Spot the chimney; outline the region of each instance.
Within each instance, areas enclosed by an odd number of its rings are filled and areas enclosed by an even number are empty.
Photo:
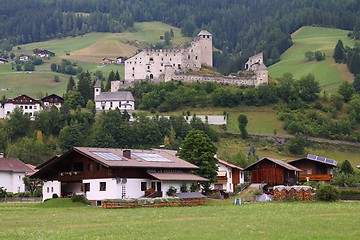
[[[131,159],[131,150],[127,149],[128,150],[123,150],[123,157],[125,157],[129,159]]]

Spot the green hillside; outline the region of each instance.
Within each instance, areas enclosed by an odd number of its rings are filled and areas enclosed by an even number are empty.
[[[68,37],[63,39],[59,39],[22,45],[14,47],[13,51],[17,56],[21,54],[27,54],[32,55],[32,50],[36,48],[47,49],[56,53],[56,57],[54,57],[49,60],[45,59],[45,64],[36,67],[34,72],[30,73],[18,72],[12,69],[11,64],[4,64],[0,65],[0,96],[6,95],[6,97],[14,97],[22,93],[25,93],[35,97],[38,97],[46,93],[55,93],[61,95],[64,93],[69,76],[52,72],[50,68],[51,63],[58,63],[63,59],[67,59],[73,62],[77,62],[83,69],[93,72],[100,70],[107,77],[112,70],[118,71],[123,78],[124,74],[124,65],[118,65],[99,66],[103,58],[115,58],[119,56],[125,56],[130,57],[140,48],[147,46],[151,43],[160,41],[159,37],[172,28],[175,36],[172,40],[173,43],[180,45],[190,41],[190,38],[182,37],[180,29],[160,22],[144,22],[135,24],[134,28],[130,31],[122,33],[90,33],[83,36],[75,37]],[[61,81],[57,83],[53,81],[55,75],[59,76]],[[66,56],[66,51],[70,51],[70,56]],[[6,91],[3,89],[10,89]]]
[[[345,46],[353,46],[355,42],[347,37],[348,31],[344,30],[326,28],[316,27],[303,27],[292,34],[293,46],[288,49],[285,53],[281,55],[281,61],[269,68],[269,75],[272,77],[277,78],[281,77],[284,73],[289,72],[293,74],[296,79],[299,79],[300,77],[310,73],[314,75],[319,82],[321,87],[328,92],[335,92],[342,81],[352,81],[353,77],[351,73],[347,69],[346,65],[342,64],[335,64],[332,57],[334,48],[338,40],[341,39]],[[318,62],[315,60],[310,62],[305,56],[305,54],[308,50],[314,52],[318,50],[326,54],[326,59],[322,61]]]

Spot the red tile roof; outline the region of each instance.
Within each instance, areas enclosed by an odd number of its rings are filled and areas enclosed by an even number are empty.
[[[16,158],[0,158],[0,171],[20,172],[32,172],[32,169],[30,168],[24,163],[18,159]]]
[[[229,167],[234,168],[241,170],[242,170],[244,169],[240,167],[233,164],[232,164],[220,159],[217,159],[219,163],[223,164]]]

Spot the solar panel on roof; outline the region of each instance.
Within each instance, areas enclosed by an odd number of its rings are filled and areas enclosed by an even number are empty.
[[[120,157],[110,152],[105,152],[95,151],[90,152],[105,160],[113,160],[118,161],[125,160]]]
[[[330,164],[335,166],[337,165],[337,161],[336,161],[332,159],[327,158],[319,156],[308,154],[307,158],[313,160],[324,163]]]
[[[134,153],[132,154],[148,162],[172,162],[172,161],[168,159],[157,154],[149,153]]]

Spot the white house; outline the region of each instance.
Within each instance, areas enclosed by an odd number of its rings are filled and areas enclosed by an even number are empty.
[[[51,109],[52,106],[55,106],[59,111],[64,101],[65,100],[61,97],[55,94],[51,94],[51,95],[45,97],[41,99],[42,102],[45,109]]]
[[[42,110],[41,100],[35,99],[24,94],[14,98],[10,99],[12,98],[6,100],[5,103],[0,104],[0,118],[4,118],[9,116],[13,111],[16,107],[17,107],[21,108],[24,114],[28,114],[33,121],[34,117],[34,114]]]
[[[102,148],[95,148],[75,147],[59,157],[54,157],[36,167],[39,171],[35,173],[30,177],[39,178],[45,180],[43,187],[43,199],[52,198],[53,194],[64,197],[71,196],[75,194],[84,194],[95,205],[100,205],[103,200],[110,199],[150,197],[158,197],[167,196],[167,191],[172,187],[176,188],[179,193],[182,184],[186,184],[189,188],[192,184],[208,180],[199,176],[190,173],[191,170],[198,169],[198,167],[177,157],[165,150],[138,150]]]
[[[240,184],[244,183],[244,173],[242,168],[240,167],[219,159],[217,159],[218,161],[217,165],[218,169],[217,182],[213,183],[211,187],[213,189],[219,190],[223,190],[227,192],[232,192],[236,191],[236,187]]]
[[[23,179],[27,173],[32,172],[32,169],[18,159],[14,158],[0,158],[0,187],[3,187],[8,192],[16,193],[25,191],[25,185],[23,181]]]
[[[94,88],[94,99],[96,111],[101,111],[114,110],[117,108],[121,111],[134,111],[135,109],[135,101],[133,96],[131,92],[127,91],[106,92],[102,92],[101,89],[101,81],[99,80],[95,83]]]
[[[22,62],[27,61],[28,61],[30,57],[30,56],[25,54],[21,54],[19,57],[19,61],[24,61]]]

